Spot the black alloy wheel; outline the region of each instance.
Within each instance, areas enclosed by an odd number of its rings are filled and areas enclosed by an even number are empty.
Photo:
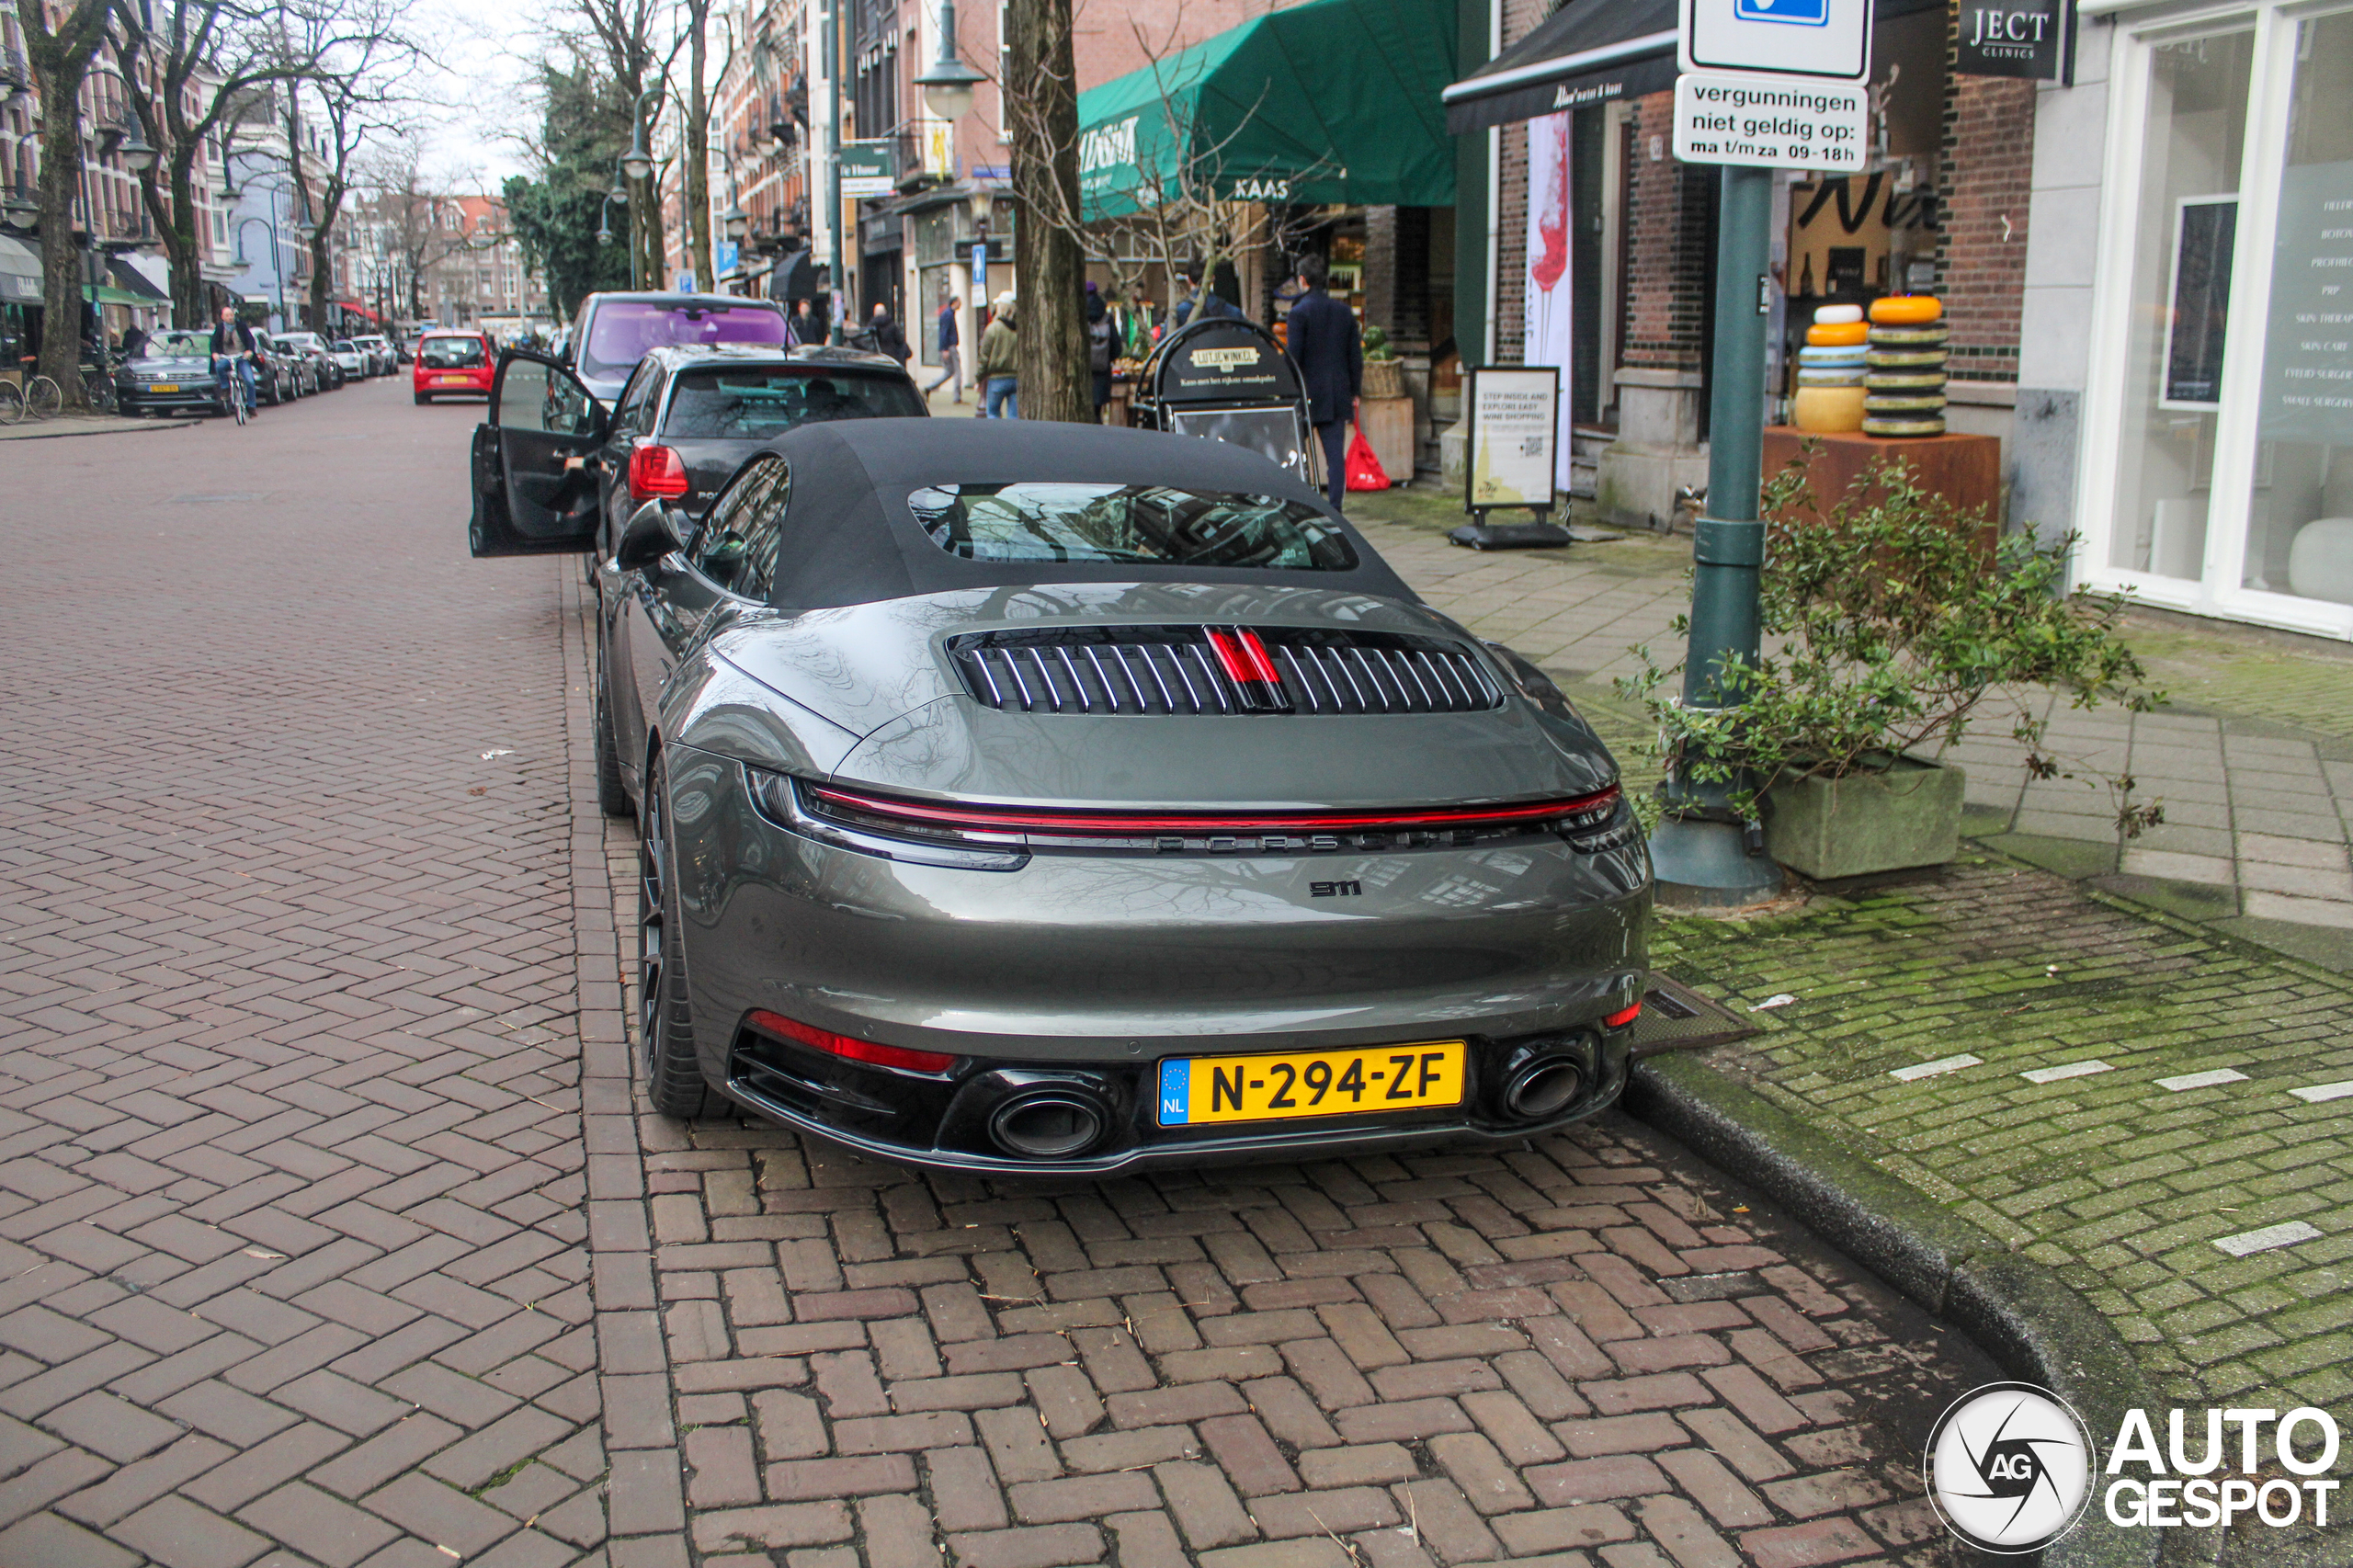
[[[639,933],[639,1055],[650,1103],[658,1113],[683,1119],[700,1119],[722,1114],[723,1101],[710,1092],[701,1074],[694,1041],[681,928],[676,917],[676,890],[671,885],[672,853],[665,797],[665,768],[658,758],[649,772],[640,820]]]

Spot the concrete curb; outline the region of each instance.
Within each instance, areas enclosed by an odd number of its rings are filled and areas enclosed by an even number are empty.
[[[2001,1241],[1768,1101],[1685,1055],[1655,1056],[1636,1065],[1623,1100],[1628,1111],[1699,1151],[1711,1163],[1765,1193],[1799,1220],[1918,1305],[1962,1329],[2014,1378],[2045,1387],[2074,1406],[2104,1447],[2129,1408],[2158,1409],[2160,1404],[2135,1357],[2107,1319],[2044,1267],[2010,1252]],[[2154,1568],[2168,1531],[2120,1529],[2108,1523],[2096,1498],[2076,1530],[2041,1553],[2043,1568]]]

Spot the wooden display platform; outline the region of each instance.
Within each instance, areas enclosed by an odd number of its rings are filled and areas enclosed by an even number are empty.
[[[1898,458],[1915,469],[1923,486],[1983,518],[1989,544],[2000,523],[2000,443],[1994,436],[1954,434],[1925,437],[1879,437],[1857,434],[1813,434],[1788,426],[1768,426],[1763,433],[1762,472],[1768,483],[1790,462],[1800,458],[1807,441],[1821,445],[1810,466],[1808,481],[1817,505],[1825,510],[1849,495],[1865,472],[1875,463]]]

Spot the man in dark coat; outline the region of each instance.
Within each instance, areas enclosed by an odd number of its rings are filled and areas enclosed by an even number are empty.
[[[1359,328],[1348,306],[1324,293],[1325,262],[1313,254],[1301,258],[1297,278],[1300,291],[1287,316],[1287,347],[1301,371],[1310,415],[1325,459],[1328,499],[1336,510],[1342,506],[1346,493],[1346,437],[1360,392],[1363,360]]]
[[[877,351],[894,358],[904,366],[912,358],[912,350],[904,333],[893,317],[887,303],[879,301],[874,303],[870,324],[870,331]]]

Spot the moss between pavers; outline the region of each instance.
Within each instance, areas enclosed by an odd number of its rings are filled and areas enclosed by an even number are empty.
[[[2333,976],[2126,906],[2040,870],[1984,857],[1907,884],[1816,899],[1801,909],[1738,922],[1662,919],[1654,951],[1661,967],[1740,1009],[1786,991],[1799,1001],[1759,1017],[1768,1032],[1702,1056],[1828,1137],[2051,1267],[2109,1318],[2169,1398],[2314,1402],[2353,1380],[2353,1316],[2337,1244],[2353,1251],[2353,1101],[2304,1107],[2286,1088],[2352,1074],[2353,989]],[[2212,1246],[2214,1237],[2302,1216],[2332,1233],[2319,1242],[2234,1260]],[[2250,1074],[2251,1081],[2175,1096],[2153,1080],[2222,1064]],[[2019,1072],[2095,1057],[2112,1064],[2109,1074],[2033,1085]],[[1964,1052],[1984,1064],[1905,1084],[1887,1076],[1893,1068]]]

